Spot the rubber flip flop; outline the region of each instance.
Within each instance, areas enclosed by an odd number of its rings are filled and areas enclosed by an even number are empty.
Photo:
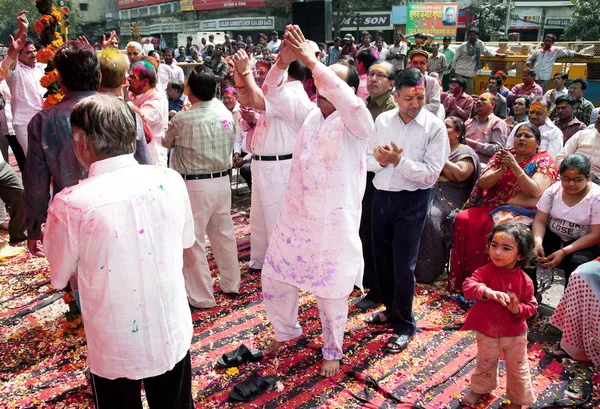
[[[243,402],[249,402],[256,399],[261,395],[273,389],[278,380],[277,376],[269,375],[263,377],[254,372],[246,380],[235,386],[229,393],[229,398],[234,401]]]
[[[242,343],[237,349],[231,352],[222,355],[217,361],[218,366],[223,368],[227,368],[236,367],[248,362],[257,362],[262,360],[263,356],[262,352],[258,350],[253,350],[249,349]]]
[[[565,350],[560,347],[560,344],[556,343],[550,349],[546,350],[545,351],[547,355],[556,359],[569,358],[570,358],[570,356]]]
[[[390,322],[390,314],[386,312],[378,312],[371,315],[365,319],[365,322],[371,325],[389,324]],[[382,320],[381,315],[385,316],[385,320]]]

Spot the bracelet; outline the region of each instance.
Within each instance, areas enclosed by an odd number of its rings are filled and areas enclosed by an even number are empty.
[[[242,76],[246,76],[252,73],[252,70],[247,70],[243,72],[242,75]]]
[[[245,89],[245,86],[236,86],[236,89]]]
[[[522,172],[518,177],[517,175],[517,179],[520,178],[520,177],[526,175],[524,176],[528,175],[524,172]]]
[[[246,93],[237,92],[238,97],[239,96],[243,96],[242,97],[249,95]]]

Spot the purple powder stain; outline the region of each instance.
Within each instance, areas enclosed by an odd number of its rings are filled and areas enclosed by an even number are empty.
[[[115,238],[116,239],[118,239],[119,238],[118,233],[117,231],[114,232]]]
[[[287,244],[291,244],[291,237],[288,237],[286,241]]]
[[[139,234],[143,234],[144,233],[144,229],[140,229],[142,230],[139,230]]]

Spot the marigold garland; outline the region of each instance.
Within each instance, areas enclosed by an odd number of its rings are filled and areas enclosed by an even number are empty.
[[[62,17],[57,7],[53,5],[50,10],[50,15],[43,12],[47,11],[51,0],[36,0],[36,5],[42,14],[34,26],[34,31],[40,35],[40,43],[43,47],[36,52],[36,58],[40,63],[47,64],[45,76],[40,80],[40,84],[49,90],[45,96],[46,98],[42,109],[46,109],[59,103],[62,99],[63,95],[58,84],[58,74],[54,67],[52,60],[56,51],[63,43],[62,36],[56,31],[56,27]]]

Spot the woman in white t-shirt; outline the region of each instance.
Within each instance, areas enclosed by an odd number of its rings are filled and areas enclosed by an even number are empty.
[[[567,156],[560,165],[559,172],[559,181],[548,188],[541,197],[537,205],[537,212],[532,227],[535,246],[535,251],[538,256],[538,262],[549,268],[557,267],[564,270],[566,279],[565,286],[571,273],[580,265],[600,257],[600,187],[590,181],[591,167],[589,159],[581,154],[573,154]]]

